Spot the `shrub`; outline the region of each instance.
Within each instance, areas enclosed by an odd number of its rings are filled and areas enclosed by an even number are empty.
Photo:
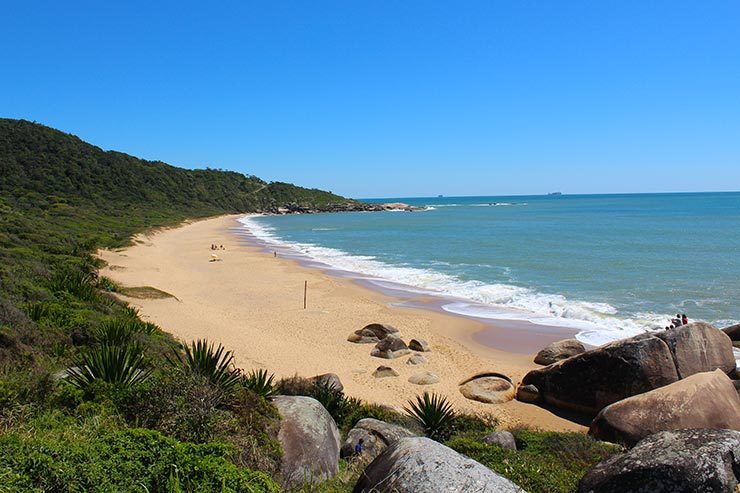
[[[232,390],[240,381],[240,371],[233,366],[234,357],[232,352],[227,350],[220,344],[216,347],[203,338],[196,341],[192,341],[190,345],[183,345],[185,356],[181,356],[180,352],[174,351],[177,361],[172,363],[179,363],[192,373],[205,377],[226,390]]]
[[[281,379],[277,385],[277,393],[284,395],[299,395],[311,397],[320,402],[329,413],[341,429],[344,426],[345,420],[354,414],[355,410],[360,407],[361,401],[355,398],[349,398],[344,395],[343,391],[336,388],[332,382],[320,379],[308,379],[297,376]]]
[[[131,386],[144,381],[149,377],[152,371],[146,367],[144,349],[138,344],[126,344],[120,345],[106,343],[91,347],[83,351],[73,362],[74,366],[67,369],[68,381],[79,388],[85,389],[97,380],[123,386]]]
[[[408,401],[408,407],[403,408],[423,429],[426,436],[437,441],[443,441],[451,434],[455,420],[455,413],[451,405],[446,398],[433,393],[424,392],[421,397],[417,396],[415,401]]]
[[[275,387],[273,383],[274,375],[269,373],[263,369],[256,370],[252,370],[244,377],[243,382],[244,386],[253,392],[265,398],[271,397],[276,391]]]

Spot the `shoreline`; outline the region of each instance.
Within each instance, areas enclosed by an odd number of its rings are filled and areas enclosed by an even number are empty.
[[[345,277],[338,277],[293,259],[279,257],[233,233],[242,214],[188,222],[178,227],[136,235],[133,246],[117,251],[100,251],[98,255],[108,263],[100,272],[126,287],[151,286],[171,294],[175,298],[155,299],[121,297],[139,309],[142,317],[183,340],[206,338],[234,351],[237,366],[244,369],[265,368],[278,378],[298,375],[306,377],[329,372],[339,374],[347,395],[399,408],[416,395],[428,390],[445,395],[457,410],[495,416],[505,428],[522,424],[553,430],[586,430],[583,426],[558,416],[545,409],[516,401],[495,405],[466,400],[457,389],[458,384],[475,374],[494,371],[508,375],[516,385],[529,370],[540,367],[523,350],[537,340],[537,351],[547,344],[537,334],[523,345],[520,352],[491,347],[480,342],[494,330],[495,338],[487,341],[490,345],[511,338],[504,346],[521,341],[522,332],[490,327],[478,321],[421,305],[404,305],[405,300],[377,291]],[[353,331],[374,322],[397,326],[405,340],[420,338],[428,341],[432,351],[424,354],[429,362],[416,366],[406,364],[407,357],[388,360],[369,356],[372,345],[348,343],[345,338]],[[429,370],[440,377],[440,383],[418,386],[407,382],[410,375]],[[391,367],[399,373],[398,377],[374,378],[371,372],[380,365]],[[302,307],[304,282],[308,282],[308,309]],[[223,261],[209,262],[211,253],[216,253]],[[215,252],[209,249],[214,243],[226,249]]]

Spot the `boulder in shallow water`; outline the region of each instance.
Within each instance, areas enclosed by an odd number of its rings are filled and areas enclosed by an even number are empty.
[[[736,362],[733,352],[731,339],[727,334],[709,324],[697,322],[654,334],[667,344],[673,355],[679,378],[685,378],[696,373],[712,371],[719,368],[726,374],[733,372],[736,366]]]
[[[315,484],[334,476],[338,470],[340,438],[336,423],[323,406],[315,399],[303,396],[278,396],[272,399],[282,418],[278,435],[278,439],[283,450],[281,465],[282,484],[287,489],[296,488],[307,482]]]
[[[417,385],[429,385],[437,383],[441,380],[436,374],[426,371],[424,371],[411,376],[408,380],[411,383]]]
[[[464,382],[459,388],[460,392],[468,399],[486,403],[492,403],[494,404],[507,402],[513,399],[515,395],[515,388],[509,378],[499,374],[483,374],[472,378]]]
[[[426,352],[430,351],[429,346],[426,340],[422,339],[411,339],[409,343],[409,349],[420,352]]]
[[[390,334],[378,342],[371,352],[371,356],[387,359],[394,359],[410,353],[410,352],[405,342],[398,337]]]
[[[696,374],[664,387],[619,401],[604,408],[592,422],[589,433],[599,439],[631,446],[646,437],[660,431],[690,428],[724,428],[740,431],[740,398],[731,380],[720,370]]]
[[[511,432],[507,431],[500,431],[491,433],[482,439],[482,442],[489,445],[494,444],[498,445],[503,448],[515,451],[517,451],[517,447],[515,438]]]
[[[579,412],[595,415],[604,407],[617,401],[667,385],[678,380],[678,376],[672,355],[666,343],[659,338],[649,334],[643,334],[631,338],[614,342],[555,363],[546,367],[530,371],[521,382],[525,385],[535,385],[545,403]]]
[[[540,351],[535,357],[534,362],[541,365],[549,365],[556,362],[582,353],[586,350],[583,344],[579,341],[575,339],[567,339],[552,343]]]
[[[341,448],[340,455],[342,458],[354,455],[356,446],[361,438],[363,441],[363,453],[369,457],[374,458],[378,455],[389,445],[397,440],[403,438],[416,436],[414,433],[401,426],[384,422],[373,418],[364,418],[357,422],[353,428],[349,431],[348,435]]]
[[[353,489],[353,493],[429,493],[450,492],[500,493],[523,493],[523,490],[507,479],[497,474],[490,469],[433,440],[421,437],[415,438],[403,438],[388,446],[364,471]]]
[[[392,368],[387,366],[379,366],[372,374],[375,378],[379,378],[392,377],[399,376],[399,373]]]
[[[627,453],[610,458],[594,466],[581,480],[578,487],[578,493],[715,493],[733,493],[737,490],[740,472],[740,431],[719,429],[687,429],[661,432],[650,436],[641,441]]]

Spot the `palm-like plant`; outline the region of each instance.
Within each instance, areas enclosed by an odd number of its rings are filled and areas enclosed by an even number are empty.
[[[453,427],[455,418],[455,413],[451,405],[446,398],[433,393],[424,392],[423,396],[417,396],[415,401],[412,400],[408,401],[409,406],[404,408],[408,415],[422,427],[427,437],[438,441],[442,441],[449,437]]]
[[[120,345],[106,343],[94,346],[83,352],[74,360],[74,366],[67,369],[68,381],[77,387],[85,389],[97,379],[108,383],[129,386],[137,384],[147,379],[152,374],[152,369],[147,368],[144,348],[137,344],[126,344]]]
[[[190,345],[183,345],[184,359],[180,352],[175,351],[176,361],[169,361],[181,364],[185,369],[203,377],[227,391],[232,389],[239,383],[241,376],[240,370],[234,368],[233,363],[234,357],[232,351],[228,351],[220,344],[216,347],[205,339],[191,341]]]
[[[245,387],[264,398],[268,398],[275,394],[276,390],[273,382],[274,378],[274,374],[268,374],[267,370],[261,369],[256,370],[251,370],[244,378],[243,383]]]

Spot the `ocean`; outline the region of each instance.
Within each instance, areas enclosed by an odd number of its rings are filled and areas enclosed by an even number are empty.
[[[542,325],[568,327],[578,330],[578,339],[596,345],[667,326],[673,313],[686,313],[691,320],[703,320],[720,327],[740,322],[740,193],[678,193],[670,194],[575,195],[472,197],[397,198],[367,200],[374,202],[403,202],[424,209],[413,213],[402,211],[249,217],[241,220],[256,238],[318,265],[366,280],[382,288],[402,290],[439,297],[441,308],[447,312],[494,320],[523,320]]]

